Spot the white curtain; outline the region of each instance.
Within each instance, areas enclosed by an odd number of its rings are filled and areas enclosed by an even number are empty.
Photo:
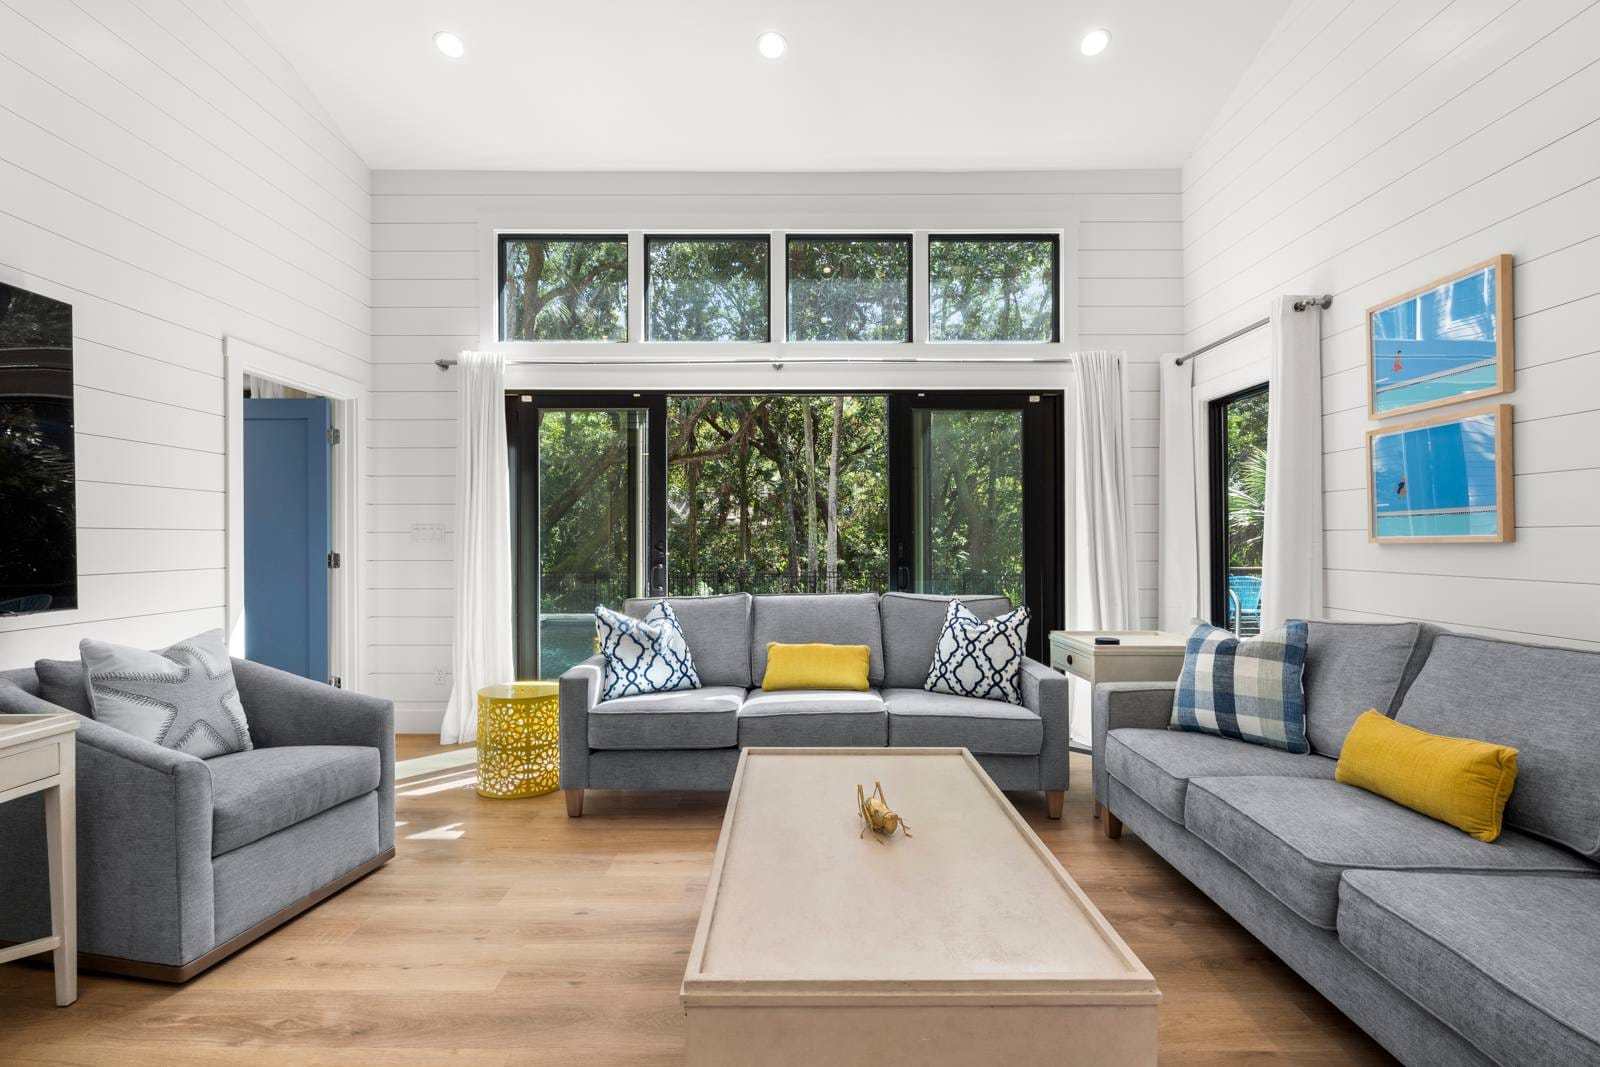
[[[1262,628],[1279,627],[1286,619],[1321,617],[1324,612],[1323,483],[1320,327],[1321,310],[1313,304],[1298,312],[1293,305],[1299,297],[1279,297],[1272,305],[1270,327],[1272,348],[1269,399],[1268,454],[1263,543]]]
[[[1074,515],[1072,545],[1071,625],[1078,629],[1136,629],[1139,619],[1135,582],[1123,354],[1109,351],[1074,352]]]
[[[454,372],[457,380],[457,417],[455,530],[455,631],[452,688],[441,733],[443,744],[475,741],[477,721],[476,693],[481,687],[514,681],[511,537],[509,511],[509,484],[505,415],[504,358],[496,353],[462,352]]]
[[[1193,361],[1179,366],[1173,354],[1161,358],[1161,399],[1159,555],[1160,623],[1161,628],[1186,633],[1192,618],[1205,616],[1200,603],[1200,576],[1196,458],[1193,392]]]

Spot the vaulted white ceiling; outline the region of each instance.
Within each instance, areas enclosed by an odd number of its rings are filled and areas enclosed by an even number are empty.
[[[290,60],[363,158],[375,169],[699,170],[964,170],[1179,166],[1222,105],[1238,76],[1289,4],[1287,0],[986,0],[303,0],[242,0],[269,39]],[[1092,60],[1078,51],[1083,33],[1099,25],[1113,31],[1110,49]],[[789,52],[776,62],[759,56],[755,38],[766,29],[785,34]],[[457,32],[466,43],[465,57],[447,60],[431,41],[441,28]]]

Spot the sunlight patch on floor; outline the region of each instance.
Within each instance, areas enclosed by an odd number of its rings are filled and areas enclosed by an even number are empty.
[[[464,824],[460,822],[455,822],[429,830],[407,835],[405,839],[411,841],[456,840],[462,837],[466,831],[460,829]]]
[[[396,761],[396,778],[400,781],[448,770],[470,764],[475,765],[478,757],[475,746],[409,759]]]

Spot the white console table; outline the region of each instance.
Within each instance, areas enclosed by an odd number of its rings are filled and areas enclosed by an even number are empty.
[[[0,949],[0,963],[47,952],[53,953],[56,999],[58,1006],[71,1005],[77,998],[76,872],[75,851],[75,737],[78,726],[77,716],[68,714],[0,716],[0,803],[43,792],[51,900],[52,931],[47,937]]]

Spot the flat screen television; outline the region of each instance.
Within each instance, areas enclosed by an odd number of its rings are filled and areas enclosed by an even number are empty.
[[[72,309],[71,305],[0,282],[0,617],[78,607],[76,535]]]

